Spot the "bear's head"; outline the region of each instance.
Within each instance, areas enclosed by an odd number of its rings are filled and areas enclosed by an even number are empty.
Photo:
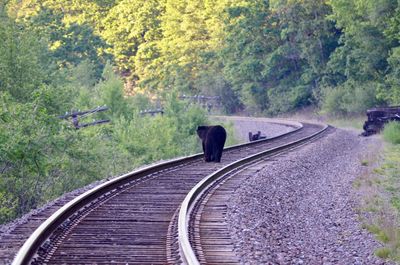
[[[200,139],[205,140],[209,126],[198,126],[197,131],[197,133],[200,138]]]

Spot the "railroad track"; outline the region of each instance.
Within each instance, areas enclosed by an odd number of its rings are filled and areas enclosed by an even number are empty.
[[[228,174],[234,175],[250,165],[277,154],[306,143],[327,132],[327,126],[305,123],[302,127],[282,136],[227,148],[223,153],[222,163],[204,163],[201,154],[162,163],[138,170],[111,180],[79,196],[62,207],[36,229],[20,250],[14,260],[13,264],[151,264],[175,264],[183,261],[192,264],[206,261],[202,250],[199,229],[194,226],[188,227],[187,224],[199,223],[196,218],[206,206],[208,202],[196,196],[210,197],[214,192],[208,193],[204,190],[213,191],[219,183],[228,179]],[[225,241],[215,243],[222,247]],[[214,224],[217,230],[219,219]]]

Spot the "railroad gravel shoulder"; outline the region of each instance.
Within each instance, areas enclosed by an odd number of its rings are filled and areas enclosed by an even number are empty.
[[[360,195],[353,187],[351,183],[368,169],[361,163],[363,157],[370,152],[376,152],[381,148],[382,142],[378,137],[358,137],[357,132],[338,129],[335,132],[314,143],[277,158],[255,175],[247,179],[236,191],[230,200],[226,219],[234,244],[236,253],[243,264],[389,264],[373,255],[374,251],[382,245],[369,233],[363,228],[357,210]]]

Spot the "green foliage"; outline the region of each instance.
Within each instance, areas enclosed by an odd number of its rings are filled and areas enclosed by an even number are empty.
[[[94,76],[98,80],[107,59],[117,66],[128,90],[145,94],[176,90],[180,93],[219,96],[223,99],[223,109],[227,112],[246,110],[274,114],[303,108],[308,105],[323,106],[324,110],[340,113],[349,113],[361,111],[373,105],[386,104],[400,104],[399,80],[399,4],[393,0],[366,1],[354,0],[295,1],[277,0],[272,1],[226,0],[221,1],[189,0],[148,1],[142,0],[102,1],[66,0],[22,1],[10,0],[7,6],[10,14],[26,28],[49,40],[49,54],[37,58],[52,58],[58,67],[80,66],[84,61],[94,65]],[[32,72],[37,68],[26,66]],[[25,43],[22,38],[15,43]],[[4,62],[13,62],[6,58]]]
[[[383,131],[383,137],[385,140],[386,141],[393,144],[400,144],[400,122],[391,122],[387,124],[386,124]]]
[[[394,48],[395,42],[385,36],[386,27],[396,8],[398,2],[391,0],[369,1],[360,1],[356,0],[346,1],[338,1],[331,1],[333,12],[330,18],[334,20],[337,26],[343,33],[340,38],[340,46],[333,52],[327,65],[326,74],[324,78],[325,85],[338,87],[337,93],[344,90],[346,94],[342,96],[342,101],[350,101],[344,102],[344,106],[339,106],[339,112],[343,111],[347,112],[360,111],[372,106],[384,103],[376,99],[390,101],[392,92],[397,89],[392,87],[396,82],[395,72],[396,70],[396,60],[393,52],[392,61],[388,65],[388,59],[391,49]],[[351,96],[360,96],[364,99],[354,101]],[[385,72],[390,69],[390,73],[386,78],[386,85],[384,80]],[[324,101],[332,101],[329,98]],[[375,93],[375,99],[372,97]]]
[[[284,112],[309,105],[315,101],[313,97],[313,90],[318,90],[319,82],[322,77],[323,71],[329,56],[336,46],[337,37],[332,23],[325,18],[330,11],[330,7],[324,2],[318,4],[314,1],[275,1],[272,9],[267,1],[249,1],[248,3],[228,9],[229,18],[227,22],[226,46],[222,52],[225,75],[239,95],[246,106],[271,113]]]
[[[115,121],[114,130],[114,140],[119,144],[121,149],[132,157],[131,163],[136,166],[152,162],[163,159],[170,159],[177,156],[183,155],[187,155],[199,150],[199,145],[195,131],[198,125],[205,123],[205,115],[197,109],[190,107],[184,111],[184,106],[172,100],[167,108],[163,116],[159,115],[154,117],[141,117],[136,112],[130,121],[122,117]]]
[[[258,107],[262,110],[266,109],[269,102],[267,93],[268,87],[264,85],[263,72],[266,71],[266,64],[269,65],[265,58],[277,44],[277,36],[278,32],[274,31],[272,25],[275,21],[267,18],[271,13],[268,2],[264,1],[251,1],[252,3],[245,1],[240,5],[234,6],[228,9],[228,17],[226,23],[226,35],[225,46],[221,52],[221,56],[224,67],[224,74],[232,86],[235,93],[239,94],[241,99],[246,105]],[[264,34],[267,38],[261,38]]]
[[[375,251],[375,255],[381,258],[386,259],[390,256],[390,251],[391,253],[390,249],[386,248],[380,248]]]
[[[45,106],[48,94],[44,91],[38,91],[37,96],[32,103],[20,103],[13,101],[8,93],[2,93],[1,98],[2,109],[0,114],[1,118],[0,128],[1,136],[1,154],[0,163],[2,167],[2,183],[0,190],[7,195],[9,203],[17,207],[13,213],[15,215],[19,215],[33,207],[35,207],[41,202],[41,196],[47,194],[48,177],[48,173],[53,170],[53,166],[54,158],[52,154],[58,143],[57,135],[58,127],[54,117],[50,116]]]
[[[378,98],[384,100],[390,104],[396,105],[400,105],[400,47],[396,47],[392,49],[392,50],[390,55],[388,59],[389,67],[389,73],[385,76],[386,86],[381,86],[377,89],[379,89]]]
[[[118,117],[122,115],[129,115],[128,109],[128,105],[127,101],[124,96],[123,91],[123,82],[121,79],[111,72],[113,70],[109,67],[106,67],[103,76],[103,81],[98,84],[96,88],[99,95],[99,99],[102,104],[100,105],[105,105],[109,107],[111,111],[111,115],[114,117]]]
[[[361,187],[360,190],[365,190],[364,203],[367,207],[363,210],[368,212],[368,219],[364,225],[371,233],[375,234],[376,238],[382,243],[382,247],[374,253],[381,258],[389,259],[396,262],[400,261],[400,234],[398,217],[400,212],[400,195],[399,191],[400,185],[399,179],[400,173],[400,146],[389,144],[385,148],[380,154],[379,160],[383,159],[377,168],[374,169],[374,173],[370,175],[364,175],[360,180]]]
[[[95,14],[101,14],[100,9],[96,4],[85,1],[69,1],[49,0],[41,1],[34,0],[30,1],[10,1],[10,11],[18,22],[24,22],[23,24],[30,31],[34,31],[39,37],[48,40],[48,56],[52,57],[58,67],[64,67],[75,66],[79,64],[84,60],[96,65],[95,72],[97,79],[101,73],[105,60],[112,58],[103,52],[107,47],[106,42],[97,35],[97,22],[94,21]]]
[[[361,113],[367,109],[375,106],[381,103],[376,97],[378,85],[374,82],[367,82],[361,83],[350,80],[336,87],[323,87],[321,92],[322,94],[322,112],[329,114],[338,114]]]
[[[225,113],[234,113],[241,109],[241,103],[237,95],[233,90],[230,85],[228,81],[223,77],[223,74],[213,67],[214,71],[206,71],[200,72],[199,77],[198,75],[196,86],[199,91],[202,95],[217,96],[221,98],[222,111]]]
[[[0,91],[7,91],[12,95],[22,101],[26,101],[30,99],[32,89],[42,85],[42,83],[46,78],[46,72],[44,69],[45,58],[46,54],[44,44],[37,40],[33,33],[25,30],[17,25],[17,24],[0,13]]]
[[[130,76],[130,78],[137,78],[141,71],[145,71],[144,67],[145,62],[154,59],[157,49],[154,45],[154,41],[159,40],[161,35],[160,22],[160,16],[163,11],[163,2],[154,0],[124,0],[120,1],[108,11],[106,16],[103,21],[104,28],[101,31],[101,35],[107,42],[110,46],[107,51],[114,55],[116,64],[124,74]]]

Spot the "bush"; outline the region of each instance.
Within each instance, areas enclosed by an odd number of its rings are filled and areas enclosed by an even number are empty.
[[[334,88],[330,87],[324,87],[322,90],[322,104],[321,108],[323,113],[328,114],[344,114],[346,111],[343,107],[342,105],[344,90],[342,87],[338,87]]]
[[[386,139],[384,140],[393,144],[400,144],[400,122],[391,122],[387,124],[386,124],[384,129],[383,132],[383,138]]]
[[[377,256],[383,259],[387,259],[390,255],[390,251],[391,253],[390,249],[386,248],[380,248],[375,251],[376,256]]]
[[[321,102],[322,113],[333,114],[351,114],[362,113],[367,109],[375,106],[380,105],[381,102],[376,98],[377,90],[379,83],[373,82],[368,82],[361,84],[355,81],[349,80],[342,85],[335,87],[323,87],[321,90],[322,95]]]

